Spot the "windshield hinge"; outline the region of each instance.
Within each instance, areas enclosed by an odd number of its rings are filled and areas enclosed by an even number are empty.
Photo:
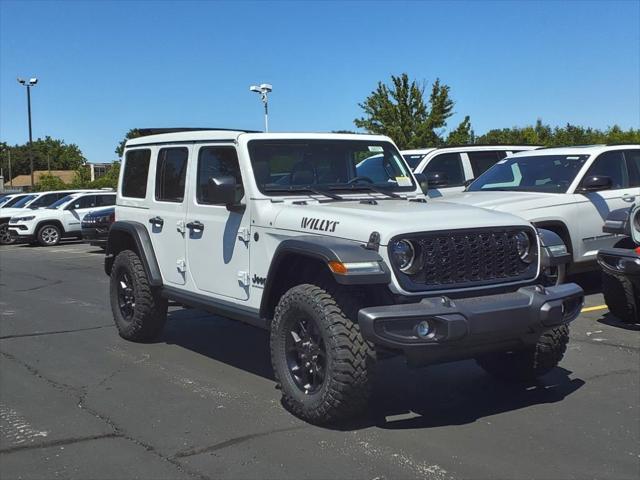
[[[245,286],[249,286],[250,281],[250,277],[248,272],[244,271],[238,271],[237,277],[239,282],[243,285]]]
[[[237,235],[240,240],[246,243],[250,241],[250,233],[248,228],[247,227],[243,227],[238,230],[238,234]]]
[[[186,233],[185,232],[185,222],[182,220],[178,220],[176,225],[177,227],[177,231],[182,234]]]
[[[176,266],[177,266],[177,270],[182,273],[186,272],[186,263],[185,259],[177,259]]]
[[[367,249],[375,251],[379,251],[380,241],[380,236],[379,232],[375,231],[373,231],[370,235],[367,245],[364,247]]]

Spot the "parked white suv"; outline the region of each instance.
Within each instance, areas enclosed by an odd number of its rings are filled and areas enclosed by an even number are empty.
[[[8,223],[10,218],[15,215],[19,215],[27,211],[45,208],[62,198],[70,194],[88,191],[96,191],[94,190],[61,190],[57,191],[53,191],[35,192],[26,194],[22,194],[17,202],[11,201],[9,205],[0,209],[0,245],[12,244],[16,240],[11,237],[8,227]]]
[[[465,185],[479,176],[500,160],[517,152],[537,149],[540,146],[520,145],[469,145],[449,147],[408,150],[400,151],[414,173],[421,173],[426,176],[429,186],[428,196],[433,197],[439,197],[464,191]]]
[[[554,231],[563,239],[572,256],[573,264],[569,266],[572,272],[597,268],[595,261],[598,249],[613,247],[622,237],[617,234],[603,233],[602,226],[611,211],[627,208],[640,198],[640,144],[627,145],[602,145],[578,147],[548,148],[519,153],[501,161],[478,178],[468,187],[466,192],[446,197],[444,201],[511,213],[523,217],[538,227]],[[565,272],[556,272],[561,282]]]
[[[110,229],[104,268],[110,276],[110,297],[114,320],[122,338],[142,342],[161,334],[167,315],[167,298],[270,330],[272,365],[287,408],[305,420],[322,424],[363,412],[369,395],[376,358],[402,353],[413,366],[473,357],[489,372],[506,379],[530,379],[551,370],[561,359],[568,340],[568,324],[580,314],[583,291],[574,283],[546,288],[538,284],[540,269],[547,263],[567,260],[552,254],[552,246],[563,242],[554,233],[535,229],[526,221],[509,214],[428,201],[396,147],[388,137],[371,135],[256,133],[216,130],[169,133],[128,140],[117,195],[116,218]],[[384,168],[368,176],[357,166],[375,154],[384,157]]]
[[[75,193],[64,197],[45,208],[31,211],[27,209],[11,217],[8,223],[10,234],[14,240],[34,243],[38,243],[43,246],[52,246],[58,244],[63,237],[72,237],[81,238],[81,222],[85,215],[95,208],[99,208],[115,204],[116,192],[93,192]]]

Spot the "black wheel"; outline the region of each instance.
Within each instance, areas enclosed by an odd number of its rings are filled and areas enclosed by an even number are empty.
[[[327,291],[315,285],[303,284],[290,289],[281,298],[277,306],[271,328],[271,357],[276,380],[281,384],[284,406],[301,419],[316,424],[327,424],[362,413],[367,406],[375,362],[375,353],[371,345],[363,339],[358,325],[344,314],[353,310],[352,305],[339,305]]]
[[[564,325],[550,330],[541,335],[536,345],[519,350],[487,354],[476,358],[477,363],[488,373],[504,381],[517,382],[530,381],[547,373],[557,366],[563,357],[569,340],[569,328]]]
[[[559,285],[565,282],[566,278],[566,273],[567,267],[565,263],[561,265],[547,267],[542,269],[540,276],[540,283],[544,286],[554,286]]]
[[[640,323],[640,295],[636,290],[631,280],[623,275],[615,275],[608,270],[603,268],[602,273],[602,284],[604,299],[611,313],[621,321],[627,323]]]
[[[161,332],[166,321],[167,303],[149,284],[143,265],[136,253],[128,249],[119,253],[113,263],[110,280],[110,301],[115,323],[122,338],[133,341],[148,341],[157,337]]]
[[[37,239],[38,243],[42,246],[53,246],[58,244],[60,240],[61,236],[61,231],[59,227],[55,225],[51,224],[47,224],[42,226],[38,229],[37,235]]]
[[[15,239],[11,237],[7,222],[2,224],[0,226],[0,245],[9,245],[14,243]]]

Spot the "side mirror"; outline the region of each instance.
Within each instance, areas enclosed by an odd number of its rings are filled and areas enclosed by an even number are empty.
[[[428,174],[428,184],[429,188],[444,187],[448,185],[448,177],[446,173],[442,172],[432,172]]]
[[[422,173],[414,173],[414,176],[417,182],[424,194],[427,194],[429,185],[428,182],[426,175]]]
[[[611,177],[598,175],[592,175],[584,178],[579,191],[585,193],[611,189],[613,185]]]
[[[210,177],[208,184],[208,194],[207,203],[214,204],[223,204],[227,206],[233,206],[238,204],[244,195],[244,192],[242,184],[238,184],[235,177],[228,175],[223,176]]]

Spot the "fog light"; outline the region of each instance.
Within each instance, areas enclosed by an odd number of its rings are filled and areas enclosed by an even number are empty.
[[[416,328],[416,332],[419,337],[423,338],[427,338],[431,333],[431,327],[428,321],[422,321],[417,324]]]

